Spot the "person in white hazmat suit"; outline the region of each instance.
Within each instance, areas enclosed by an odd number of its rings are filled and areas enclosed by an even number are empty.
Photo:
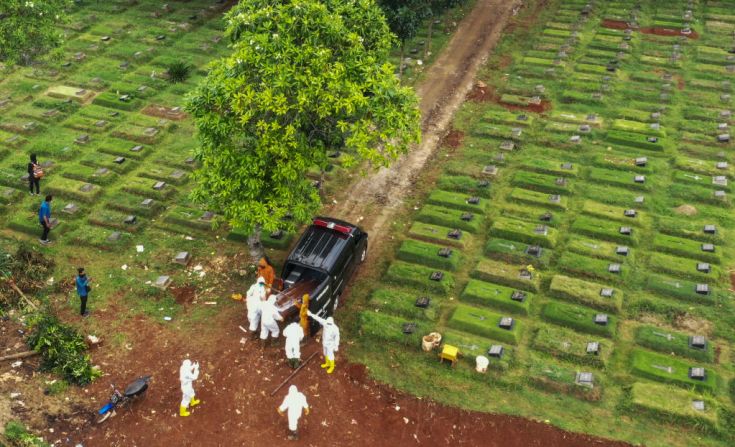
[[[274,339],[278,338],[280,334],[280,329],[277,322],[279,321],[283,321],[283,317],[279,313],[275,303],[275,296],[270,296],[266,301],[262,303],[261,312],[261,322],[260,339],[264,341],[268,339],[269,334]]]
[[[182,400],[180,404],[180,416],[185,417],[190,415],[188,408],[198,405],[201,402],[195,398],[195,393],[193,387],[193,381],[197,380],[199,375],[199,366],[198,362],[192,363],[189,359],[185,359],[180,368],[180,378],[182,394]]]
[[[298,322],[293,322],[284,329],[283,334],[286,339],[285,346],[286,355],[289,365],[294,369],[298,367],[300,363],[300,344],[304,337],[304,333],[303,329]]]
[[[266,298],[266,292],[265,279],[262,277],[258,277],[257,281],[249,289],[246,295],[247,316],[249,323],[249,330],[255,334],[261,321],[262,304]]]
[[[335,323],[333,318],[331,317],[324,319],[308,311],[308,315],[323,326],[322,340],[323,350],[323,354],[325,359],[325,363],[321,365],[321,368],[326,368],[329,375],[334,371],[335,365],[335,352],[339,350],[340,334],[339,329]]]
[[[281,405],[276,409],[281,416],[287,411],[289,434],[289,440],[298,440],[298,435],[297,430],[299,417],[300,418],[303,410],[306,415],[308,415],[310,410],[305,395],[299,391],[295,385],[291,385],[289,391]]]

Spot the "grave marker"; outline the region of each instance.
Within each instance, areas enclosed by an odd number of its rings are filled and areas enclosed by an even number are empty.
[[[637,211],[634,209],[626,209],[624,212],[624,216],[626,217],[635,218],[637,215]]]
[[[502,317],[497,325],[501,328],[507,330],[512,330],[515,322],[513,318],[509,317]]]
[[[106,240],[109,242],[116,242],[120,240],[121,236],[121,232],[117,231],[114,231],[108,236]]]
[[[708,284],[707,284],[699,283],[701,284],[696,284],[695,288],[695,292],[698,294],[705,295],[709,295],[710,292]]]
[[[704,411],[705,409],[705,405],[704,401],[700,400],[693,400],[692,403],[692,408],[696,411]]]
[[[189,252],[183,251],[177,254],[174,259],[174,263],[186,266],[190,262],[191,258],[191,256]]]
[[[627,256],[629,253],[629,247],[625,246],[620,246],[616,247],[616,254],[624,256]]]
[[[498,358],[498,359],[502,357],[504,352],[504,347],[501,345],[490,345],[492,346],[488,349],[487,353],[489,357]]]
[[[634,182],[640,184],[645,183],[646,178],[645,177],[644,175],[636,175],[634,178]]]
[[[706,380],[706,372],[704,368],[700,367],[690,367],[688,373],[688,375],[690,379],[703,381]]]
[[[608,324],[609,318],[607,314],[596,314],[594,318],[594,323],[598,325],[606,326]]]
[[[125,157],[117,157],[112,161],[116,164],[121,164],[126,161]]]
[[[471,213],[463,213],[460,218],[464,221],[471,221],[474,217],[475,216]]]
[[[619,229],[619,233],[625,235],[630,235],[632,234],[632,230],[631,227],[623,226],[622,225]]]
[[[415,302],[415,307],[426,309],[429,305],[430,303],[430,299],[431,298],[423,296],[425,297],[418,297]]]
[[[500,148],[501,150],[508,151],[513,151],[515,147],[515,143],[510,140],[506,140],[501,143]]]
[[[125,217],[124,222],[127,225],[132,225],[136,224],[137,221],[137,217],[134,215],[129,215]]]
[[[169,276],[163,275],[157,278],[154,283],[153,286],[160,289],[165,290],[171,283],[171,279]]]
[[[706,342],[707,344],[705,337],[700,335],[689,336],[689,346],[692,348],[696,349],[700,349],[702,350],[706,348]]]
[[[153,199],[149,198],[145,198],[141,203],[141,207],[142,206],[146,208],[150,208],[153,204],[154,203]]]
[[[95,186],[89,183],[85,183],[78,189],[82,192],[89,192],[93,190]]]
[[[449,231],[446,237],[457,240],[461,239],[462,232],[458,229],[454,229],[450,231]]]
[[[77,205],[73,203],[68,203],[62,210],[64,213],[72,215],[78,213],[79,209]]]
[[[576,374],[575,383],[581,386],[592,388],[594,379],[593,378],[593,374],[589,372],[580,372]]]
[[[516,301],[522,303],[524,302],[527,296],[525,292],[517,290],[516,290],[512,292],[511,296],[511,300]]]
[[[166,183],[162,181],[158,181],[153,185],[153,189],[155,190],[159,190],[159,191],[164,189],[166,185]]]
[[[143,150],[143,146],[141,145],[137,145],[130,149],[132,153],[133,152],[138,153],[142,151]]]
[[[439,248],[437,255],[441,257],[448,258],[451,256],[452,252],[453,251],[449,248],[441,248],[440,250]]]
[[[704,252],[713,252],[715,251],[715,247],[713,244],[709,243],[706,243],[701,245],[701,250]]]
[[[588,342],[586,346],[586,353],[592,355],[599,355],[599,342]]]
[[[439,271],[433,271],[430,276],[430,280],[435,281],[440,281],[442,280],[444,275],[443,272]]]
[[[493,176],[497,175],[498,171],[498,168],[494,165],[485,165],[482,171],[483,176],[484,175]]]
[[[710,273],[711,271],[711,267],[709,263],[697,263],[696,270],[697,268],[697,271],[705,273]]]
[[[602,288],[600,291],[600,296],[607,298],[609,298],[613,296],[614,294],[614,289],[610,288]]]
[[[610,263],[608,267],[608,272],[615,274],[619,274],[621,271],[621,264],[617,263]]]

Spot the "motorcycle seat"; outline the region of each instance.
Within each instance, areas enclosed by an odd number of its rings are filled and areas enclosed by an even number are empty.
[[[140,378],[133,382],[128,385],[124,392],[125,397],[131,397],[142,393],[147,390],[148,384],[146,378]]]

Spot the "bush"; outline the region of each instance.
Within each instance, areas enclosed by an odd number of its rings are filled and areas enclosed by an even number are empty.
[[[684,388],[693,388],[702,391],[708,391],[716,394],[719,387],[720,378],[714,370],[710,368],[705,368],[706,376],[704,381],[697,380],[689,378],[689,368],[701,366],[692,361],[681,360],[670,356],[651,352],[638,349],[634,349],[631,356],[631,363],[632,373],[638,376],[656,381],[667,383],[671,383]]]
[[[595,323],[595,316],[601,312],[589,308],[555,302],[549,302],[543,307],[542,316],[548,321],[586,333],[601,335],[607,337],[611,337],[615,334],[617,322],[617,317],[610,315],[608,317],[608,324],[603,326]]]
[[[0,302],[1,305],[6,297],[14,297],[18,298],[6,280],[12,280],[16,286],[25,293],[34,293],[43,287],[48,277],[54,269],[55,264],[53,260],[45,257],[44,254],[27,242],[21,242],[13,255],[0,246],[0,294],[3,298]]]
[[[544,325],[537,328],[531,346],[535,349],[548,353],[557,358],[575,363],[603,368],[605,367],[611,355],[613,344],[611,341],[584,335],[569,330],[547,325]],[[587,345],[590,341],[599,343],[599,350],[597,355],[587,353]]]
[[[510,331],[499,327],[498,325],[503,315],[497,314],[484,309],[462,304],[458,304],[448,322],[450,327],[511,344],[517,345],[523,328],[522,323],[518,320],[514,318],[514,326]]]
[[[611,298],[602,297],[600,293],[603,288],[613,288],[609,286],[560,275],[556,275],[552,279],[549,290],[551,295],[573,302],[590,306],[597,309],[618,313],[621,309],[624,293],[620,290],[614,290]]]
[[[193,66],[183,61],[176,61],[167,65],[166,70],[167,75],[168,73],[168,80],[172,83],[178,83],[183,82],[189,77],[192,70]]]
[[[4,434],[7,440],[10,442],[13,447],[49,447],[49,444],[44,441],[41,437],[38,437],[30,433],[21,422],[11,420],[7,422],[4,428]]]
[[[708,340],[705,349],[692,348],[689,344],[689,335],[653,326],[641,326],[636,331],[635,338],[636,342],[642,346],[664,353],[672,353],[693,359],[706,362],[712,362],[714,359],[714,348],[712,342]]]
[[[440,269],[456,271],[462,259],[460,252],[455,249],[451,250],[451,254],[447,257],[440,256],[439,253],[444,247],[437,245],[422,242],[408,239],[401,244],[397,254],[397,258],[404,261],[420,264]]]
[[[526,293],[526,299],[522,302],[516,301],[511,299],[515,289],[502,286],[477,280],[470,279],[461,296],[464,301],[489,307],[519,315],[527,315],[529,311],[530,303],[534,298],[534,294],[530,293]]]
[[[61,376],[70,383],[78,385],[86,385],[101,375],[100,371],[92,366],[90,356],[83,354],[87,349],[84,337],[70,326],[63,324],[54,316],[50,314],[38,314],[31,319],[31,333],[27,340],[28,345],[42,356],[41,370],[53,372]]]

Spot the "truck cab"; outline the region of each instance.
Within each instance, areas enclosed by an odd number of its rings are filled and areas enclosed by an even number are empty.
[[[313,313],[325,318],[332,315],[336,309],[341,295],[359,264],[366,260],[368,237],[367,233],[357,226],[347,222],[327,217],[316,217],[302,235],[295,247],[288,256],[284,264],[280,282],[281,287],[276,299],[276,304],[285,321],[294,320],[298,315],[297,304],[305,293],[310,295],[309,310]],[[313,322],[311,333],[315,333],[319,325]]]

